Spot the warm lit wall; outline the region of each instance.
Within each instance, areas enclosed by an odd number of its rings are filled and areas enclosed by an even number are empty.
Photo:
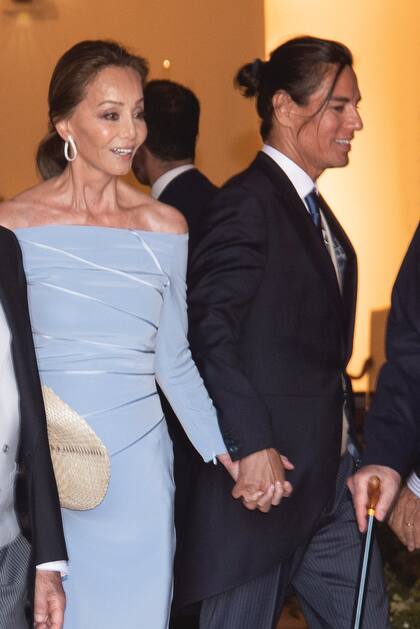
[[[198,157],[199,165],[219,184],[229,175],[246,165],[257,147],[257,135],[249,129],[255,129],[255,118],[252,107],[232,89],[232,79],[237,68],[246,61],[264,54],[264,23],[263,2],[252,0],[235,0],[227,4],[224,0],[214,0],[208,3],[195,0],[124,0],[118,3],[107,0],[33,0],[33,5],[44,11],[43,15],[13,17],[1,13],[5,8],[13,6],[12,0],[0,0],[0,196],[9,197],[36,182],[34,155],[37,143],[46,131],[47,117],[46,97],[49,78],[55,62],[64,51],[78,40],[89,38],[115,38],[151,60],[151,76],[166,77],[183,82],[193,88],[201,99],[203,108]],[[162,62],[166,57],[173,63],[168,71],[163,70]]]
[[[356,70],[362,95],[361,112],[366,127],[355,139],[351,154],[351,164],[345,169],[325,173],[320,180],[320,188],[348,232],[358,253],[360,276],[355,349],[350,369],[357,373],[370,350],[370,313],[388,305],[391,287],[405,249],[420,217],[420,83],[419,78],[420,56],[420,3],[416,0],[352,0],[265,0],[266,40],[266,54],[283,41],[298,34],[308,34],[341,40],[349,46],[354,54]]]
[[[197,0],[126,0],[116,3],[106,0],[32,0],[45,8],[45,17],[10,17],[1,12],[12,0],[0,0],[0,195],[7,198],[36,181],[33,159],[37,143],[45,131],[47,118],[46,95],[50,73],[59,55],[74,42],[85,38],[108,37],[118,39],[150,59],[152,76],[164,76],[189,84],[199,94],[203,108],[198,160],[201,167],[218,183],[246,164],[258,144],[254,106],[232,89],[232,77],[240,64],[264,54],[264,0],[214,0],[210,3]],[[420,198],[420,163],[418,147],[420,143],[420,82],[417,77],[420,64],[420,4],[415,0],[378,0],[345,2],[340,0],[265,0],[266,51],[291,36],[305,33],[341,39],[352,48],[363,98],[361,111],[366,129],[355,140],[349,168],[324,174],[320,187],[347,230],[358,252],[360,269],[360,283],[356,343],[351,369],[357,371],[369,352],[371,312],[388,305],[390,288],[405,248],[419,218]],[[173,64],[168,72],[162,69],[163,58],[169,58]]]

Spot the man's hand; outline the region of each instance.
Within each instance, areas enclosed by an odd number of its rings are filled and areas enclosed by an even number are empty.
[[[34,617],[34,626],[38,629],[61,629],[63,625],[65,605],[66,604],[64,591],[62,585],[60,573],[55,571],[37,570],[36,569],[35,586]]]
[[[377,476],[380,480],[380,497],[375,510],[375,517],[380,521],[384,520],[396,496],[400,486],[401,478],[399,474],[394,470],[386,466],[376,465],[369,465],[364,466],[348,479],[347,484],[352,494],[355,511],[359,529],[362,534],[366,531],[366,527],[368,496],[367,488],[370,476]]]
[[[241,498],[245,507],[250,510],[258,509],[263,512],[268,512],[272,506],[278,505],[282,498],[290,496],[292,489],[291,483],[285,480],[285,469],[291,470],[295,467],[286,457],[281,455],[275,449],[271,448],[253,453],[239,461],[239,475],[235,486],[232,491],[232,496],[236,499]]]
[[[406,485],[401,491],[389,518],[388,523],[390,527],[404,545],[411,551],[420,548],[420,500]]]

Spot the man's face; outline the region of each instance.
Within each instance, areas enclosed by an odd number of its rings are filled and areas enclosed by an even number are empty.
[[[290,111],[293,121],[294,132],[293,137],[293,158],[311,177],[315,181],[324,170],[328,168],[342,167],[348,164],[352,140],[356,131],[362,129],[362,121],[358,111],[358,104],[361,98],[355,73],[351,67],[345,66],[338,79],[328,102],[323,106],[335,75],[335,69],[325,75],[318,90],[311,95],[308,104],[304,106],[299,106],[294,103]]]

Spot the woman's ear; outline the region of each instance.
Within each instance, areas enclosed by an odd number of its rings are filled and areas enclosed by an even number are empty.
[[[68,137],[71,133],[69,129],[68,120],[64,119],[59,121],[55,124],[55,128],[57,132],[63,140],[63,141],[67,141]]]
[[[281,126],[288,127],[292,126],[292,118],[291,113],[293,106],[293,101],[288,93],[283,90],[279,90],[273,95],[272,99],[273,113],[276,119]]]

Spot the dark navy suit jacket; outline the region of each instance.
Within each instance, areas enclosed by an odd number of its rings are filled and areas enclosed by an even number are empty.
[[[199,236],[200,228],[205,210],[217,191],[217,187],[202,173],[198,169],[194,168],[182,173],[173,179],[164,189],[159,197],[159,201],[171,205],[181,211],[187,221],[189,230],[189,254],[191,254],[198,240]]]
[[[417,473],[420,477],[420,226],[419,224],[409,247],[397,277],[392,294],[392,303],[388,321],[386,346],[387,360],[380,373],[375,396],[367,419],[365,431],[366,449],[363,459],[363,464],[379,464],[389,466],[404,476],[414,464]]]
[[[332,232],[345,250],[347,262],[341,296],[331,258],[302,201],[287,176],[270,157],[260,152],[250,167],[223,186],[205,213],[201,236],[191,259],[189,305],[190,339],[193,355],[216,407],[224,440],[233,459],[239,459],[259,450],[272,447],[287,455],[296,466],[290,477],[295,493],[268,514],[248,511],[231,497],[232,481],[221,466],[200,465],[182,546],[179,550],[179,577],[175,590],[175,604],[180,607],[227,590],[270,570],[309,538],[333,495],[340,453],[343,400],[342,376],[352,350],[357,274],[355,253],[343,230],[324,201],[322,208]]]

